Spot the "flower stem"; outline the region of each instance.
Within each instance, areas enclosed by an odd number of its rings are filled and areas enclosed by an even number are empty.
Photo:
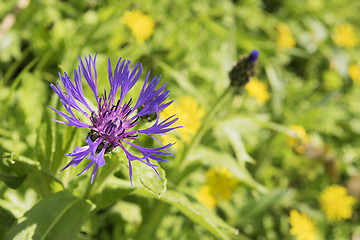
[[[85,190],[84,194],[83,198],[84,196],[84,199],[88,199],[90,196],[93,186],[93,184],[87,184],[86,190]],[[91,175],[90,176],[91,178]]]
[[[188,155],[192,148],[198,144],[205,131],[209,121],[215,116],[219,109],[223,101],[223,100],[232,89],[231,87],[227,87],[210,109],[204,118],[201,125],[189,144],[184,148],[181,154],[177,159],[173,168],[169,175],[169,181],[176,185],[182,180],[179,173],[184,167],[184,163]],[[153,239],[152,237],[156,229],[160,224],[165,214],[169,212],[170,205],[160,201],[156,201],[153,210],[147,215],[143,221],[143,223],[138,230],[137,234],[134,239],[140,240]]]
[[[183,170],[184,164],[189,153],[193,148],[194,146],[198,145],[199,142],[205,132],[207,125],[208,127],[208,122],[215,116],[219,109],[222,103],[224,98],[228,95],[228,93],[232,91],[232,89],[229,85],[229,87],[225,89],[218,99],[214,103],[210,108],[209,112],[207,113],[202,122],[202,123],[193,138],[192,138],[190,143],[184,148],[179,157],[180,158],[176,158],[175,165],[172,172],[170,172],[169,176],[169,180],[172,180],[176,185],[182,179],[176,179],[181,175],[177,174],[174,174],[182,170]]]

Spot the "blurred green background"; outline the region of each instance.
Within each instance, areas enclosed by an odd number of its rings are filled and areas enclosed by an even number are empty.
[[[359,57],[360,1],[342,0],[252,0],[110,1],[1,0],[0,6],[0,239],[297,239],[301,240],[324,239],[359,239],[360,157],[360,62]],[[110,154],[94,185],[89,185],[90,173],[77,177],[82,167],[58,171],[71,160],[63,154],[84,145],[86,130],[54,123],[50,118],[57,118],[48,105],[64,110],[49,85],[59,81],[58,73],[67,72],[73,79],[73,69],[77,68],[79,56],[97,54],[98,89],[109,88],[107,76],[107,57],[114,65],[119,57],[143,63],[145,73],[150,70],[152,76],[161,75],[175,103],[161,114],[165,117],[176,113],[183,128],[163,138],[164,143],[176,141],[173,151],[176,157],[161,165],[161,181],[145,166],[135,165],[137,178],[133,190],[128,179],[126,162],[121,152]],[[228,74],[240,57],[248,55],[254,48],[260,52],[255,75],[244,88],[231,89]],[[85,96],[91,98],[91,89],[84,85]],[[140,90],[141,83],[134,90]]]

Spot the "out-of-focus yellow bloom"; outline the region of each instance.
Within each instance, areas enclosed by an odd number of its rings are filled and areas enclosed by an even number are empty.
[[[131,11],[125,11],[123,15],[120,19],[121,23],[125,24],[132,32],[136,39],[139,44],[143,44],[145,40],[147,40],[153,34],[155,25],[153,19],[148,15],[144,14],[139,11],[135,10]]]
[[[259,81],[256,77],[252,77],[250,81],[245,85],[245,89],[248,93],[248,94],[256,99],[258,103],[262,105],[270,99],[270,94],[267,90],[267,88],[265,84]]]
[[[289,220],[291,226],[290,233],[297,236],[296,240],[315,240],[316,238],[316,229],[314,224],[313,221],[304,214],[299,213],[297,210],[291,210]]]
[[[200,188],[196,196],[199,202],[203,204],[205,206],[210,209],[214,209],[217,203],[215,198],[211,193],[211,191],[210,186],[206,185],[205,185],[201,187]]]
[[[278,34],[277,36],[276,45],[280,48],[285,49],[289,49],[295,46],[296,44],[296,42],[289,28],[286,24],[282,23],[281,23],[279,24],[278,24],[276,29]]]
[[[359,84],[360,82],[360,70],[359,66],[355,64],[351,64],[348,68],[348,73],[350,77],[354,83]]]
[[[176,143],[178,139],[177,140],[176,136],[172,135],[169,131],[166,135],[162,135],[161,138],[161,142],[165,145],[169,144],[170,143]],[[178,148],[178,144],[176,144],[171,147],[177,150]]]
[[[338,220],[349,219],[352,214],[352,207],[355,203],[355,198],[347,194],[346,188],[338,185],[332,185],[323,190],[319,197],[319,201],[322,209],[326,215],[329,220]]]
[[[197,199],[202,203],[209,208],[213,209],[217,203],[223,200],[230,200],[232,193],[238,182],[234,177],[233,179],[232,173],[225,167],[220,167],[216,166],[213,170],[209,170],[206,174],[207,179],[205,185],[201,187],[197,195]]]
[[[187,96],[185,97],[180,97],[177,101],[166,108],[161,112],[161,118],[165,119],[175,114],[179,118],[176,124],[183,127],[178,129],[180,137],[184,142],[189,143],[191,139],[200,127],[202,119],[205,114],[205,110],[199,103],[196,99],[192,97]],[[177,102],[180,105],[176,105]]]
[[[299,125],[292,125],[291,124],[290,129],[296,133],[298,138],[288,137],[287,139],[288,145],[292,147],[297,153],[302,154],[304,153],[307,145],[309,144],[310,140],[310,136],[308,135],[303,127]]]
[[[353,47],[357,44],[358,40],[356,36],[355,37],[355,32],[352,25],[348,23],[341,25],[336,25],[335,28],[335,33],[333,37],[333,41],[334,41],[336,45],[341,46],[348,48],[352,48]]]

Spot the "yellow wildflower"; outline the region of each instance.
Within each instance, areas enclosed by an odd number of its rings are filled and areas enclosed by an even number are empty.
[[[255,98],[260,105],[261,103],[261,105],[268,101],[270,97],[270,93],[267,90],[267,88],[265,84],[259,81],[256,77],[252,77],[250,81],[245,85],[245,89],[248,93],[250,96],[255,97]]]
[[[345,187],[337,185],[331,185],[321,192],[319,199],[321,207],[324,212],[329,220],[336,220],[349,219],[352,214],[352,207],[355,203],[355,198],[349,195],[347,195],[347,191]]]
[[[351,24],[347,23],[346,24],[340,25],[335,26],[335,33],[333,37],[333,41],[334,41],[336,45],[345,47],[349,48],[354,47],[357,43],[358,40],[356,36],[353,28]]]
[[[288,137],[287,141],[288,145],[292,147],[297,153],[302,154],[305,152],[306,148],[310,141],[310,136],[308,135],[303,127],[299,125],[291,125],[290,128],[293,132],[295,132],[298,138],[290,137]]]
[[[165,145],[169,144],[170,143],[174,143],[178,142],[176,137],[169,132],[167,133],[165,134],[167,135],[162,135],[161,138],[162,141],[161,142]],[[176,144],[171,147],[177,150],[178,148],[178,144]]]
[[[123,17],[120,19],[121,23],[125,24],[132,32],[136,39],[139,44],[143,44],[145,40],[149,39],[152,34],[153,34],[155,25],[153,19],[148,15],[144,14],[139,11],[135,10],[131,11],[125,11]]]
[[[285,49],[289,49],[295,46],[296,44],[296,42],[289,28],[286,24],[282,23],[281,23],[277,25],[277,31],[278,35],[277,36],[276,45],[280,48]]]
[[[316,238],[316,229],[314,224],[313,221],[304,214],[299,213],[297,210],[291,210],[289,220],[291,226],[290,233],[297,236],[296,240],[315,240]]]
[[[197,199],[202,203],[209,208],[213,209],[217,203],[223,200],[230,200],[232,193],[238,182],[235,178],[233,178],[232,174],[226,167],[222,167],[216,166],[213,170],[209,170],[206,174],[207,179],[205,185],[201,187],[197,195]]]
[[[205,206],[210,209],[214,209],[217,203],[215,198],[211,193],[211,191],[210,186],[206,185],[205,185],[201,187],[200,187],[199,191],[196,196],[199,202],[203,204]]]
[[[189,143],[191,139],[200,127],[202,119],[205,115],[205,111],[204,109],[195,98],[187,96],[188,97],[181,97],[176,101],[168,107],[163,110],[161,114],[162,118],[166,119],[167,118],[175,114],[180,118],[176,123],[179,126],[184,126],[178,129],[179,134],[181,138],[184,142]],[[177,102],[180,105],[176,105]]]
[[[359,66],[355,64],[351,64],[348,68],[348,73],[350,77],[354,83],[359,84],[360,82],[360,70]]]

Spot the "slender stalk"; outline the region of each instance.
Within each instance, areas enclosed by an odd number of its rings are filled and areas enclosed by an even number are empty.
[[[173,173],[175,173],[182,170],[184,166],[184,162],[185,162],[189,153],[193,148],[193,147],[197,145],[205,132],[207,126],[209,121],[215,116],[219,109],[221,105],[223,100],[232,89],[230,86],[229,87],[224,90],[224,91],[217,100],[211,107],[209,111],[204,118],[199,128],[189,144],[187,145],[186,146],[179,157],[180,158],[176,158],[175,165],[172,171],[169,175],[169,180],[173,180],[177,184],[181,179],[176,180],[176,178],[180,175],[176,174]]]
[[[170,173],[168,179],[175,185],[179,183],[182,180],[177,173],[183,169],[187,158],[193,147],[197,145],[201,139],[206,130],[209,121],[215,116],[219,109],[223,101],[223,100],[232,89],[231,87],[227,87],[210,109],[204,118],[201,125],[189,144],[184,148],[181,154],[177,159],[175,163],[174,167]],[[160,201],[156,201],[153,210],[145,218],[134,239],[140,240],[153,239],[152,237],[156,229],[160,224],[165,214],[169,211],[170,205]]]
[[[88,199],[90,196],[91,192],[93,188],[93,184],[87,184],[86,189],[84,193],[84,194],[83,198],[86,199]],[[91,179],[91,174],[90,177]]]
[[[137,240],[142,240],[155,239],[152,237],[155,231],[161,222],[165,214],[169,211],[170,205],[160,201],[156,201],[153,209],[145,218],[136,235],[134,239]]]
[[[31,45],[29,45],[22,53],[22,54],[21,58],[20,58],[14,62],[6,72],[3,78],[3,81],[4,85],[6,84],[18,68],[20,65],[26,58],[30,53],[31,51]]]

